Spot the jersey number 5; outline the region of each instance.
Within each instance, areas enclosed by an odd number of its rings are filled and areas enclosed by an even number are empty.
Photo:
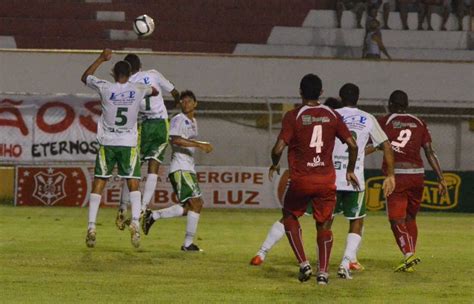
[[[391,145],[396,147],[401,148],[405,147],[409,140],[410,140],[412,133],[412,132],[410,129],[406,129],[401,131],[397,139],[397,141],[393,141],[392,140]]]
[[[316,153],[321,153],[322,148],[324,143],[323,144],[322,137],[322,126],[320,125],[315,125],[313,129],[313,131],[311,139],[309,146],[311,148],[316,148]]]
[[[128,108],[124,107],[118,107],[117,110],[115,124],[117,126],[122,126],[126,125],[127,121],[127,116],[123,114],[126,113],[128,110]]]

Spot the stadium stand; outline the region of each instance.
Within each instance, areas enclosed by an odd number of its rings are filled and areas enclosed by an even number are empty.
[[[96,1],[100,3],[89,3],[93,1],[61,1],[19,0],[19,1],[0,1],[0,36],[8,36],[10,41],[5,47],[14,47],[10,39],[15,39],[17,48],[84,49],[100,49],[107,45],[113,49],[124,49],[137,48],[158,51],[189,52],[232,53],[237,43],[265,43],[274,25],[293,26],[300,26],[310,9],[317,8],[316,1],[299,0],[290,2],[282,0],[255,1],[245,0],[221,1],[214,0],[138,1]],[[132,20],[145,12],[153,16],[158,23],[157,31],[150,37],[139,41],[131,31]]]
[[[355,28],[355,15],[349,11],[343,14],[342,29],[336,29],[336,20],[333,1],[275,0],[258,1],[244,0],[221,1],[217,0],[136,1],[112,0],[74,0],[66,1],[19,0],[0,2],[0,48],[55,49],[101,49],[105,46],[115,49],[134,49],[173,52],[231,53],[241,55],[330,57],[347,58],[360,58],[365,31]],[[394,30],[382,31],[384,42],[393,58],[398,59],[463,60],[474,60],[474,51],[470,50],[472,46],[471,17],[464,17],[464,31],[455,31],[458,22],[453,14],[449,18],[446,32],[436,31],[402,31],[398,12],[390,12],[389,25]],[[159,27],[151,37],[140,39],[132,32],[131,25],[133,18],[148,11],[157,21]],[[416,29],[417,13],[409,13],[409,28]],[[440,16],[433,13],[432,22],[435,29],[439,28]]]
[[[301,27],[286,27],[278,26],[274,27],[268,39],[266,44],[237,44],[234,54],[257,55],[325,57],[352,58],[362,58],[362,45],[365,33],[365,29],[356,29],[355,13],[346,12],[343,16],[341,29],[336,28],[335,12],[331,10],[311,10],[305,19]],[[393,30],[382,30],[384,43],[392,57],[396,59],[404,59],[453,60],[474,60],[474,51],[469,48],[472,48],[472,32],[468,31],[470,19],[469,15],[463,18],[465,31],[457,31],[457,21],[455,16],[451,14],[447,24],[448,31],[419,31],[415,30],[401,31],[401,24],[398,13],[392,12],[389,18],[389,25]],[[409,13],[409,27],[414,30],[417,26],[417,13]],[[441,19],[439,15],[433,14],[432,23],[435,30],[440,27]]]

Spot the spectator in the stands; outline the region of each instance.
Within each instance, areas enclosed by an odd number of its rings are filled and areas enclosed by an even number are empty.
[[[341,29],[341,25],[342,15],[344,10],[349,10],[353,11],[356,15],[357,28],[363,28],[361,23],[363,14],[366,9],[367,5],[366,0],[336,0],[336,7],[337,23],[337,27]]]
[[[405,30],[409,30],[408,24],[407,19],[408,21],[408,12],[411,11],[418,11],[419,9],[419,0],[397,0],[397,3],[400,14],[400,17],[402,25],[402,29]]]
[[[471,11],[472,7],[472,1],[470,0],[457,0],[453,2],[453,3],[455,7],[456,14],[458,21],[458,30],[461,31],[463,30],[463,20],[464,16],[469,15]]]
[[[432,32],[433,28],[431,24],[431,17],[433,6],[437,6],[442,8],[441,9],[442,23],[440,29],[442,31],[446,31],[446,23],[449,17],[451,2],[451,0],[420,0],[419,6],[418,21],[418,30],[423,30],[423,24],[425,17],[428,25],[428,30]]]
[[[383,43],[382,39],[382,35],[380,31],[380,22],[376,20],[371,20],[368,25],[367,32],[364,41],[363,54],[363,58],[372,59],[381,59],[381,53],[388,57],[387,58],[391,60],[391,56],[388,53]]]
[[[378,13],[378,9],[376,5],[369,5],[368,9],[367,10],[367,16],[365,25],[366,31],[368,30],[370,22],[373,20],[378,20],[377,17]]]
[[[382,29],[390,29],[388,25],[388,21],[390,10],[390,1],[388,0],[369,0],[368,7],[369,7],[368,11],[368,15],[370,15],[370,9],[374,7],[375,7],[377,11],[377,13],[380,8],[382,8],[383,14],[383,21],[384,25],[383,25]]]

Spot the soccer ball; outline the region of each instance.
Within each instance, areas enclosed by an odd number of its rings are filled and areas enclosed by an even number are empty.
[[[136,18],[133,22],[133,29],[136,34],[141,37],[143,37],[148,36],[152,34],[155,28],[155,24],[153,19],[147,15],[145,14]]]

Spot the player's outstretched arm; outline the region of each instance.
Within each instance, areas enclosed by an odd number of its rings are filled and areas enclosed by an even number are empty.
[[[173,97],[175,102],[175,106],[180,103],[180,94],[179,92],[176,88],[174,89],[170,92]]]
[[[279,163],[283,152],[286,146],[287,146],[286,142],[282,139],[278,139],[273,148],[271,153],[272,165],[270,166],[268,175],[270,182],[271,180],[272,182],[274,173],[277,172],[277,174],[280,174],[280,167]]]
[[[345,141],[348,146],[349,158],[349,159],[346,176],[346,180],[351,184],[353,185],[355,189],[359,190],[360,189],[360,185],[358,179],[355,174],[354,172],[358,154],[358,147],[356,142],[352,136],[347,138],[346,139]]]
[[[383,183],[383,189],[385,197],[387,197],[392,194],[395,188],[394,165],[394,156],[392,148],[390,142],[387,140],[381,144],[381,146],[384,154],[384,158],[387,165],[387,175]]]
[[[439,160],[435,152],[432,147],[430,142],[427,142],[423,147],[425,154],[426,157],[431,167],[432,167],[436,174],[438,179],[438,189],[440,194],[443,195],[447,192],[447,185],[443,175]]]
[[[112,51],[108,49],[104,49],[97,59],[88,67],[82,75],[81,77],[81,81],[85,84],[86,84],[86,80],[89,75],[93,75],[97,69],[103,62],[108,61],[111,59],[112,55]]]
[[[205,152],[208,153],[212,152],[213,148],[213,147],[210,143],[201,141],[198,141],[190,139],[186,139],[182,137],[178,136],[171,136],[171,143],[178,146],[185,147],[192,147],[200,149]]]

